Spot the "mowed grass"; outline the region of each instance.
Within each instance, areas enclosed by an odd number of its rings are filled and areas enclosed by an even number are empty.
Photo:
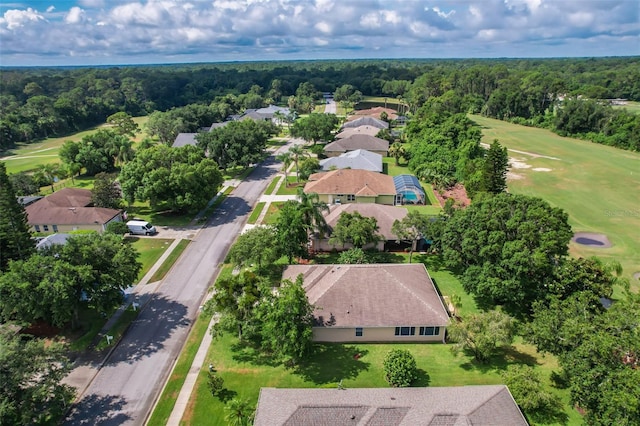
[[[264,202],[261,202],[257,203],[254,209],[251,213],[247,221],[248,224],[255,224],[257,221],[261,213],[264,208],[266,203]]]
[[[133,246],[139,253],[138,261],[142,264],[142,268],[138,276],[138,280],[142,279],[144,276],[166,250],[172,242],[172,239],[149,238],[127,237],[124,241],[131,243]]]
[[[606,234],[614,246],[610,248],[596,248],[570,243],[570,252],[575,256],[584,257],[597,256],[606,261],[619,261],[624,269],[624,277],[631,279],[631,288],[637,291],[640,287],[640,282],[631,276],[640,270],[640,205],[638,195],[640,191],[640,154],[581,140],[561,137],[547,130],[521,126],[472,114],[473,119],[483,128],[483,141],[489,143],[495,139],[511,150],[525,151],[534,155],[510,151],[509,155],[526,163],[530,168],[510,169],[522,179],[510,179],[507,184],[510,192],[540,197],[567,212],[574,232],[589,232]],[[545,158],[539,156],[553,157],[557,160]],[[535,171],[536,168],[550,171]]]
[[[264,194],[269,195],[271,195],[278,184],[282,178],[281,176],[276,176],[269,184],[264,193]]]
[[[150,279],[149,282],[154,282],[162,280],[165,276],[171,269],[174,264],[180,257],[191,241],[186,239],[182,239],[171,252],[166,258]]]
[[[39,142],[29,144],[21,143],[14,149],[2,154],[7,170],[9,174],[17,173],[23,171],[31,171],[37,169],[38,166],[50,163],[61,163],[58,153],[60,147],[67,141],[79,142],[83,137],[93,134],[99,129],[104,128],[109,128],[108,124],[102,124],[86,130],[61,137],[49,138]],[[138,124],[141,130],[134,138],[135,143],[140,142],[143,138],[148,136],[145,130],[144,126],[148,120],[148,116],[133,117],[134,122]]]
[[[614,105],[613,108],[616,109],[625,109],[630,112],[632,113],[636,113],[636,114],[640,113],[640,102],[636,102],[630,101],[623,105]]]
[[[317,344],[315,354],[295,368],[287,369],[251,349],[239,345],[235,336],[227,334],[218,340],[214,340],[209,350],[207,360],[213,364],[218,374],[223,378],[227,396],[248,400],[255,407],[261,387],[300,388],[336,388],[340,380],[345,388],[389,387],[385,380],[382,366],[384,357],[391,349],[405,349],[412,353],[416,359],[419,375],[413,386],[453,386],[499,384],[503,381],[500,374],[509,364],[532,364],[543,375],[547,388],[564,400],[569,424],[580,424],[580,415],[567,405],[568,394],[566,390],[551,389],[550,373],[558,368],[554,357],[540,357],[532,346],[518,342],[486,365],[476,363],[469,355],[452,353],[448,344]],[[181,424],[226,424],[224,405],[220,398],[211,396],[206,384],[207,367],[203,367]]]
[[[299,187],[304,187],[304,182],[298,182],[295,174],[287,176],[287,180],[282,183],[278,189],[276,195],[296,195]]]

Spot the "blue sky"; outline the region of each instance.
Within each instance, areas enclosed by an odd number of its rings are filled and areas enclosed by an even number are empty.
[[[540,57],[640,55],[640,0],[297,0],[31,0],[3,2],[0,6],[0,65],[91,65],[305,59],[498,57]]]

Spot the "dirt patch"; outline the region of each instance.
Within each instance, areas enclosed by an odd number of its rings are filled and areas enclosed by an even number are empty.
[[[510,158],[509,159],[509,166],[514,169],[527,169],[532,167],[522,159],[512,157]]]
[[[636,272],[633,274],[633,278],[640,281],[640,271]]]
[[[511,180],[519,180],[524,179],[524,176],[521,175],[516,173],[511,172],[507,172],[506,177]]]
[[[578,244],[587,246],[595,248],[607,248],[612,247],[612,243],[610,242],[607,236],[603,234],[579,232],[574,234],[572,241]]]
[[[534,168],[531,170],[539,172],[548,172],[552,171],[552,169],[546,168]]]
[[[458,207],[466,207],[470,205],[471,201],[467,194],[465,189],[462,184],[458,183],[453,187],[449,189],[443,191],[435,190],[434,188],[434,193],[439,202],[441,207],[444,207],[445,202],[450,198],[454,200],[454,205]]]

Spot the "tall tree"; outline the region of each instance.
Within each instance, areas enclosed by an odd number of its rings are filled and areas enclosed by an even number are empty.
[[[304,216],[299,203],[293,200],[289,200],[283,204],[281,208],[275,224],[276,236],[275,241],[279,254],[287,256],[289,264],[293,263],[293,258],[297,256],[303,257],[308,254],[308,229],[304,220]]]
[[[463,210],[456,210],[453,216],[446,223],[441,242],[444,257],[449,265],[462,271],[462,282],[466,290],[489,302],[503,304],[514,313],[528,314],[533,302],[546,296],[546,286],[551,282],[558,260],[567,254],[569,241],[573,235],[566,213],[558,208],[552,207],[542,199],[520,195],[502,193],[482,199]]]
[[[130,115],[125,112],[118,112],[111,115],[107,118],[107,123],[113,126],[114,130],[117,134],[122,135],[134,137],[136,133],[140,131],[138,126]]]
[[[300,178],[300,173],[299,171],[300,159],[308,154],[306,152],[300,145],[293,145],[288,151],[291,156],[296,167],[296,181],[299,182]]]
[[[357,211],[352,213],[344,212],[341,214],[329,240],[330,244],[339,244],[344,245],[349,243],[357,248],[361,248],[368,244],[377,243],[382,238],[378,233],[378,227],[376,218],[363,216]]]
[[[558,397],[546,389],[539,372],[531,366],[525,365],[509,365],[502,375],[504,382],[508,387],[514,399],[521,409],[531,418],[541,423],[549,423],[563,420],[566,415],[563,416],[562,403]]]
[[[296,121],[291,128],[291,135],[294,137],[298,137],[314,144],[319,141],[329,141],[333,139],[333,133],[336,129],[339,123],[338,117],[334,114],[313,113]]]
[[[31,234],[29,228],[27,215],[24,209],[18,202],[15,192],[6,172],[6,167],[4,162],[0,162],[0,213],[0,253],[0,271],[6,268],[10,260],[26,259],[35,249],[35,245],[31,238]]]
[[[95,207],[101,207],[115,209],[120,209],[122,202],[122,195],[118,184],[115,179],[115,175],[112,175],[104,173],[100,173],[95,176],[94,186],[91,191],[92,195],[92,202]]]
[[[6,332],[0,332],[0,424],[15,425],[55,424],[70,406],[75,393],[73,387],[60,383],[69,371],[69,364],[62,347],[56,344],[48,344],[38,339],[25,339],[23,336]]]
[[[283,164],[284,178],[285,176],[284,183],[282,183],[286,186],[288,182],[288,169],[290,165],[291,165],[293,160],[290,152],[287,151],[277,155],[275,160],[281,161]]]
[[[481,190],[492,193],[497,194],[505,191],[507,187],[506,180],[506,176],[508,168],[508,155],[507,148],[501,146],[497,139],[494,139],[489,148],[483,161],[481,183]]]
[[[297,362],[310,352],[312,343],[313,307],[309,302],[303,287],[303,278],[302,274],[297,277],[295,283],[288,280],[283,281],[276,295],[269,293],[266,298],[262,300],[258,306],[258,316],[261,322],[262,346],[272,352],[277,356]]]
[[[513,319],[506,314],[496,310],[467,316],[462,322],[455,322],[447,328],[447,333],[449,338],[453,342],[452,350],[457,351],[465,350],[471,352],[477,361],[483,363],[487,362],[491,356],[497,353],[501,347],[511,344],[513,338],[515,326]]]
[[[322,237],[328,230],[327,224],[323,212],[329,213],[329,206],[325,203],[321,201],[317,193],[305,193],[303,188],[298,188],[297,195],[299,203],[299,207],[302,213],[304,223],[305,223],[309,232],[318,232]]]
[[[246,267],[255,264],[259,272],[264,266],[277,260],[278,256],[277,248],[272,244],[276,239],[276,231],[273,227],[267,226],[257,226],[239,235],[229,252],[228,259],[237,266]]]
[[[394,142],[389,148],[388,155],[394,158],[396,167],[397,166],[399,166],[400,160],[401,159],[406,159],[407,153],[407,151],[404,145],[400,142]]]
[[[420,239],[424,238],[426,236],[429,229],[429,218],[418,211],[412,210],[401,220],[395,220],[392,226],[392,232],[397,236],[399,240],[404,240],[410,242],[409,264],[412,260],[412,255]]]

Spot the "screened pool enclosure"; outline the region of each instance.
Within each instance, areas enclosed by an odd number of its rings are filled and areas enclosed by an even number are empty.
[[[396,204],[425,204],[425,193],[418,179],[412,175],[404,174],[393,177],[396,191]]]

